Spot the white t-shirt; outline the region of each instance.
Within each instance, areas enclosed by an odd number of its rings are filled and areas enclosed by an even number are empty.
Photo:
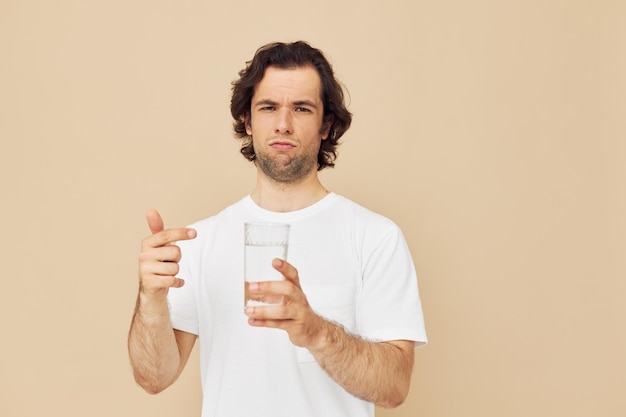
[[[197,230],[197,239],[178,242],[182,250],[180,277],[186,280],[183,287],[170,290],[168,298],[173,328],[199,335],[203,401],[202,417],[336,417],[370,417],[374,415],[374,405],[350,395],[327,375],[307,349],[293,346],[284,330],[248,326],[244,308],[243,259],[244,255],[244,222],[285,222],[291,225],[287,260],[298,269],[301,285],[310,305],[318,314],[343,326],[348,331],[370,341],[411,340],[418,346],[427,341],[414,266],[401,230],[391,221],[339,195],[331,193],[315,204],[298,211],[278,213],[262,209],[248,196],[214,216],[190,225]]]

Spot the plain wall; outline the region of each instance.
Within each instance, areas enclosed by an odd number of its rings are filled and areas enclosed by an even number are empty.
[[[626,416],[625,318],[626,274],[626,1],[413,1],[223,2],[191,0],[169,1],[0,1],[0,6],[0,144],[2,290],[0,366],[0,416],[199,416],[200,396],[197,351],[179,381],[164,393],[150,397],[134,384],[127,357],[126,336],[136,296],[138,244],[148,232],[144,217],[147,209],[158,208],[169,226],[181,226],[214,213],[248,193],[254,184],[254,168],[239,155],[229,116],[230,83],[258,47],[266,42],[304,39],[325,51],[348,90],[354,122],[341,147],[336,169],[322,172],[327,187],[395,220],[405,232],[417,267],[430,344],[418,350],[411,392],[405,404],[394,410],[378,410],[379,417]]]

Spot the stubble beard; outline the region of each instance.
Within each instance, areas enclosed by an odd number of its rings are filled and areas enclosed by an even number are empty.
[[[255,163],[262,173],[275,182],[285,184],[292,184],[300,182],[305,178],[313,171],[317,169],[317,153],[306,153],[290,157],[285,154],[271,155],[261,152],[257,152]]]

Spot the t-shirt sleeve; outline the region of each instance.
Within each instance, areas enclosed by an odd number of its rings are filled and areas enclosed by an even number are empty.
[[[168,294],[168,302],[172,327],[179,330],[198,335],[199,329],[195,286],[197,285],[196,278],[197,273],[192,266],[187,261],[192,250],[188,242],[178,242],[182,252],[182,257],[179,264],[180,268],[178,275],[176,276],[185,280],[184,286],[177,288],[170,288]]]
[[[363,281],[357,309],[357,328],[360,335],[366,339],[376,341],[407,340],[416,341],[416,347],[425,344],[427,340],[416,272],[408,246],[400,229],[394,223],[382,235],[363,246]]]

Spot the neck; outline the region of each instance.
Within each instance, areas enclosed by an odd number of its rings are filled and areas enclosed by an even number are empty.
[[[258,173],[256,185],[250,196],[255,203],[262,208],[270,211],[279,212],[287,212],[299,210],[314,204],[330,193],[320,182],[316,172],[313,175],[297,183],[278,183]]]

